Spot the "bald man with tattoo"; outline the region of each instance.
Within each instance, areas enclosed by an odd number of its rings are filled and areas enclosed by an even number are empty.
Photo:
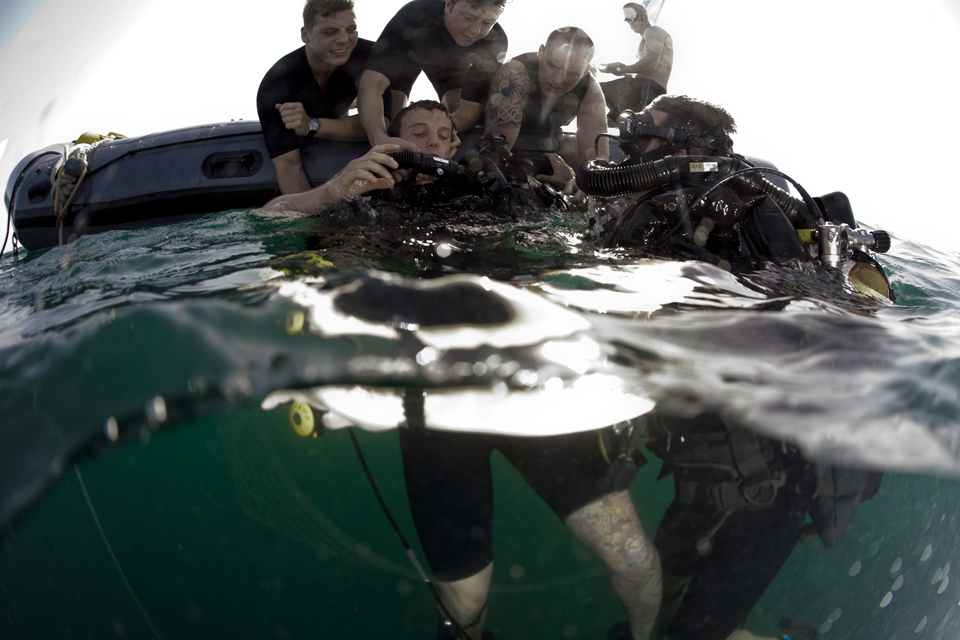
[[[606,104],[598,82],[590,73],[590,64],[595,51],[594,43],[584,31],[575,27],[565,27],[552,32],[537,52],[520,55],[503,65],[493,76],[486,105],[485,134],[502,134],[506,138],[508,147],[516,153],[539,156],[560,151],[563,138],[561,128],[576,119],[577,132],[576,139],[578,162],[583,162],[596,156],[595,143],[597,136],[606,132]],[[608,143],[602,138],[599,151],[602,158],[608,158]],[[541,162],[539,173],[549,173],[550,166]]]

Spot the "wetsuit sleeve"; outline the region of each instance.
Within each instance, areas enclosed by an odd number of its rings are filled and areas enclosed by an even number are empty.
[[[468,101],[485,105],[489,95],[489,90],[495,73],[500,65],[493,61],[487,60],[480,60],[470,66],[466,75],[462,91],[461,98]]]
[[[403,8],[390,20],[373,46],[367,58],[365,68],[369,70],[377,71],[389,79],[391,83],[390,89],[401,91],[408,95],[417,76],[421,69],[409,60],[410,42],[404,37],[404,33],[416,28],[409,16],[410,6]]]
[[[277,73],[277,65],[265,75],[260,85],[257,96],[257,108],[266,147],[271,158],[299,149],[299,136],[293,131],[286,128],[275,105],[289,101],[294,91],[284,74]],[[277,64],[283,64],[283,60]]]
[[[501,26],[496,24],[485,39],[466,50],[460,49],[446,30],[440,32],[436,39],[442,42],[449,52],[438,64],[425,67],[426,72],[441,99],[448,91],[466,88],[470,70],[475,69],[481,74],[489,74],[490,81],[499,66],[504,61],[507,48],[507,37]],[[475,77],[473,81],[483,88],[484,94],[489,88],[489,82],[483,87],[483,80]],[[485,102],[485,95],[482,100],[470,100],[474,102]]]

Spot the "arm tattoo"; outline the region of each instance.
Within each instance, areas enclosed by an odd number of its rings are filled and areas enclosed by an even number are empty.
[[[492,82],[490,99],[488,103],[486,117],[488,122],[498,127],[519,129],[522,123],[523,111],[527,104],[530,88],[530,78],[522,64],[507,63],[497,71]]]

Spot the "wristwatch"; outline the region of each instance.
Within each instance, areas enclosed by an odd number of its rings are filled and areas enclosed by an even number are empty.
[[[308,137],[315,137],[320,128],[320,122],[318,118],[311,118],[308,123]]]

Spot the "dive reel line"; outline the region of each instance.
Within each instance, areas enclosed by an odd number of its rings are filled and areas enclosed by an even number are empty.
[[[456,634],[454,638],[458,640],[471,640],[464,630],[474,625],[477,621],[465,627],[454,618],[444,604],[433,582],[429,577],[390,511],[369,468],[353,429],[351,427],[348,431],[362,469],[383,512],[405,550],[407,557],[418,575],[427,585],[437,604],[438,608],[444,617],[443,624]],[[309,404],[300,401],[291,403],[289,419],[294,430],[300,437],[319,437],[325,433],[321,422],[317,421]]]

